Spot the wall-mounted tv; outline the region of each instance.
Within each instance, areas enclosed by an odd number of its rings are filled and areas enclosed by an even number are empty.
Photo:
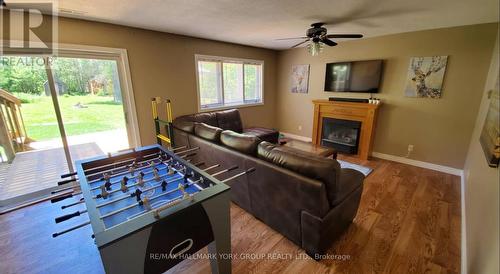
[[[358,61],[346,62],[330,63],[326,64],[325,91],[338,92],[354,92],[375,93],[379,92],[379,87],[381,80],[383,61],[381,60],[369,60],[365,61]]]

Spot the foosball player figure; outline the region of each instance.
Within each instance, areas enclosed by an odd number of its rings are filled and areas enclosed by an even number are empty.
[[[104,173],[103,178],[104,179],[106,183],[110,182],[110,175],[108,173]]]
[[[181,191],[183,196],[182,199],[194,198],[189,194],[189,193],[185,191],[185,186],[181,183],[180,182],[178,187],[180,191]]]
[[[108,193],[105,185],[101,185],[100,187],[101,191],[101,194],[97,195],[97,198],[102,198],[106,199],[108,197],[109,193]]]
[[[141,201],[141,194],[143,193],[140,189],[136,188],[135,192],[131,195],[134,196],[135,196],[137,201],[137,202]]]
[[[111,191],[111,187],[112,185],[110,181],[108,181],[110,180],[106,181],[104,185],[107,191]]]
[[[152,209],[150,202],[148,198],[149,197],[143,197],[142,201],[138,203],[141,205],[147,210],[148,210],[148,211]]]
[[[168,155],[165,153],[161,153],[160,156],[160,160],[163,161],[167,161],[168,159]]]
[[[132,177],[133,176],[135,175],[135,167],[131,165],[128,170]]]
[[[164,179],[161,184],[162,190],[162,191],[166,191],[167,183]]]
[[[149,166],[150,168],[154,168],[155,166],[155,162],[153,161],[149,161]]]
[[[170,164],[169,166],[168,164],[168,173],[166,174],[171,175],[172,175],[176,172],[175,171]]]
[[[127,184],[129,179],[127,178],[129,177],[124,176],[121,181],[121,188],[120,188],[122,192],[127,192],[128,190]]]
[[[142,171],[137,175],[136,179],[137,181],[137,185],[141,187],[145,186],[144,185],[144,174]]]
[[[160,179],[159,172],[158,168],[154,167],[156,168],[153,168],[153,173],[155,180],[159,182],[161,178]]]

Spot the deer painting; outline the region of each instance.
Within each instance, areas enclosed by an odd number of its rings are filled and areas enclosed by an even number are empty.
[[[409,80],[411,81],[407,86],[405,91],[407,96],[416,97],[437,98],[441,98],[441,89],[444,76],[444,73],[447,62],[447,56],[435,56],[433,57],[416,57],[411,60],[409,71]]]

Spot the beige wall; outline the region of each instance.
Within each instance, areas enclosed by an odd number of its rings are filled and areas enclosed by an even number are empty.
[[[74,19],[59,18],[59,43],[65,43],[120,48],[127,48],[141,138],[144,145],[155,142],[154,126],[151,116],[151,98],[157,96],[169,98],[173,101],[173,116],[197,112],[197,93],[194,54],[201,54],[264,60],[264,81],[265,104],[260,106],[241,108],[242,119],[245,126],[259,125],[270,127],[275,126],[275,83],[277,51],[188,37],[115,25]]]
[[[479,137],[482,129],[490,101],[487,94],[494,86],[499,77],[499,43],[497,38],[496,46],[494,52],[487,82],[485,86],[480,107],[470,145],[464,170],[465,184],[465,213],[466,227],[467,261],[469,273],[499,273],[499,235],[500,231],[499,222],[500,211],[499,196],[500,172],[499,168],[492,168],[487,165],[485,157],[479,141]]]
[[[481,94],[488,70],[495,38],[497,23],[415,32],[344,42],[333,48],[328,48],[317,57],[310,56],[304,48],[283,51],[278,55],[277,112],[277,124],[280,130],[294,134],[312,137],[313,106],[310,100],[324,98],[331,96],[368,98],[368,94],[357,94],[324,92],[325,64],[329,62],[374,59],[385,59],[385,66],[381,91],[376,97],[381,98],[384,104],[381,108],[375,135],[374,151],[399,156],[406,156],[408,144],[414,144],[414,150],[410,158],[423,161],[463,169],[471,134],[481,98]],[[449,59],[444,81],[443,95],[441,99],[408,98],[403,96],[410,56],[431,56],[435,55],[448,55]],[[291,94],[290,89],[290,73],[292,64],[310,64],[309,94]],[[302,125],[302,130],[297,129]]]

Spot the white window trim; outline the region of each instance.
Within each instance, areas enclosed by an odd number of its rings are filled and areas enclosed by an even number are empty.
[[[264,87],[264,60],[259,60],[227,57],[207,55],[195,54],[195,68],[196,78],[197,100],[197,104],[198,112],[207,112],[221,110],[237,108],[241,108],[259,106],[264,105],[264,97],[265,92]],[[242,103],[230,104],[218,107],[206,108],[201,108],[201,100],[199,80],[198,65],[198,61],[212,61],[229,62],[227,63],[236,62],[240,62],[248,64],[254,64],[261,65],[261,75],[260,79],[261,85],[261,102],[255,103]]]
[[[129,64],[127,50],[122,48],[117,48],[61,43],[56,43],[51,46],[57,50],[58,56],[65,57],[85,57],[99,59],[112,59],[117,61],[118,70],[120,79],[123,103],[126,107],[126,111],[124,113],[128,122],[127,130],[130,147],[137,147],[143,144],[140,135],[136,108]],[[21,48],[9,48],[3,46],[15,42],[21,42],[18,40],[12,40],[8,43],[5,42],[8,40],[0,40],[0,45],[3,49],[4,54],[8,55],[21,54],[28,54],[37,56],[43,56],[47,55],[43,51]]]

